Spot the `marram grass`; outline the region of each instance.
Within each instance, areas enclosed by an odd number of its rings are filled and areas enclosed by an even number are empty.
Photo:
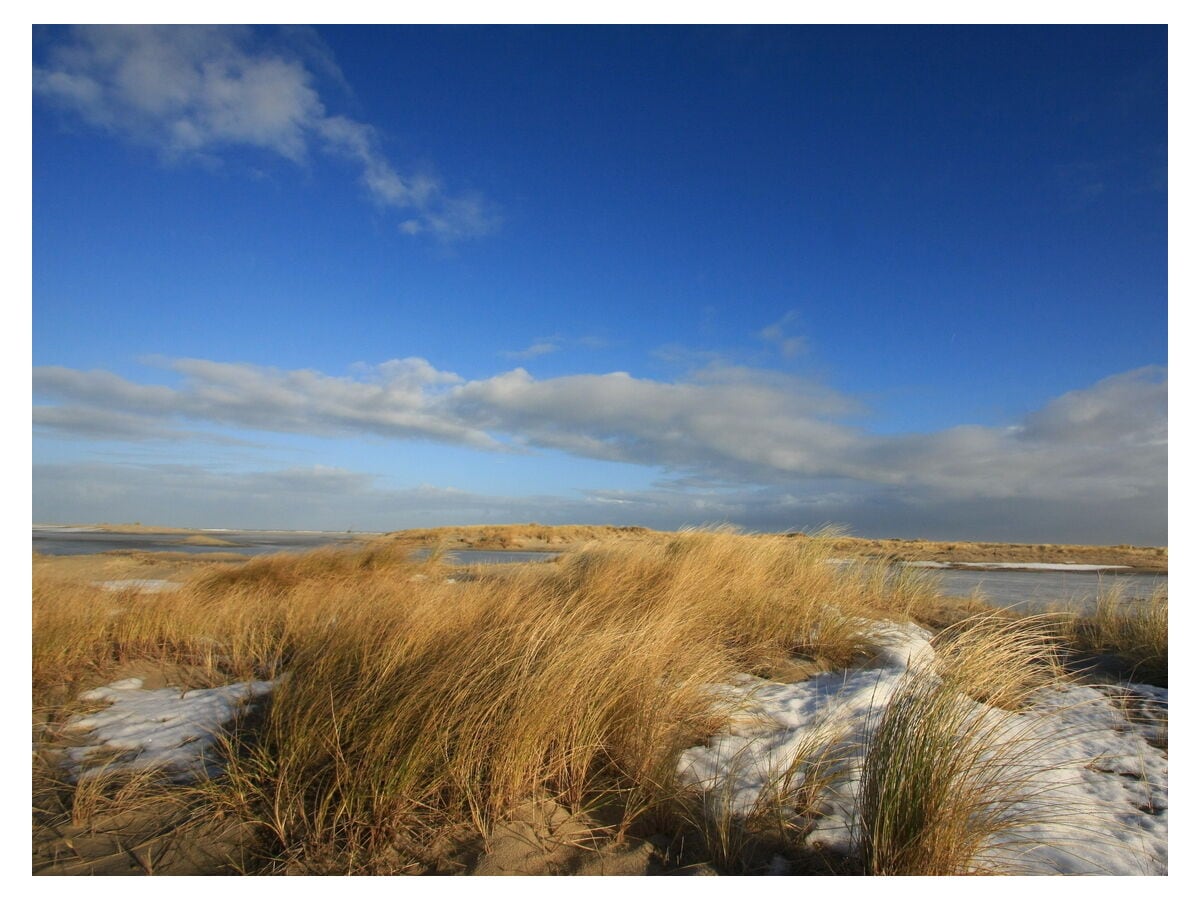
[[[49,722],[68,713],[62,699],[110,678],[132,662],[174,666],[206,684],[253,678],[277,680],[269,704],[226,741],[227,775],[201,788],[212,810],[258,824],[262,871],[387,872],[428,868],[444,850],[443,838],[483,838],[525,803],[549,798],[573,811],[603,808],[611,833],[691,833],[727,871],[744,870],[753,843],[788,842],[836,766],[817,751],[799,754],[748,822],[711,818],[715,809],[683,791],[675,775],[679,753],[723,728],[733,710],[710,688],[741,672],[770,673],[797,655],[833,668],[860,660],[880,619],[914,617],[938,595],[927,575],[874,564],[829,565],[829,540],[749,537],[726,531],[695,531],[655,540],[595,543],[546,564],[477,570],[451,584],[438,557],[415,562],[394,542],[212,567],[169,594],[108,593],[85,583],[34,580],[33,703]],[[874,749],[870,805],[871,867],[885,872],[901,869],[911,849],[889,836],[907,781],[894,781],[881,765],[886,746],[939,748],[959,768],[922,775],[944,801],[923,809],[964,853],[972,846],[952,800],[967,803],[958,773],[971,772],[976,745],[929,728],[930,718],[959,715],[948,694],[917,678]],[[946,640],[937,679],[981,700],[1013,708],[1046,673],[1043,628],[1017,634],[991,622],[988,641]],[[978,643],[994,645],[987,663],[974,663]],[[1013,676],[992,677],[998,658]]]
[[[1094,610],[1083,614],[1066,614],[1062,616],[1062,632],[1065,638],[1077,648],[1089,653],[1111,653],[1121,659],[1133,679],[1166,687],[1168,682],[1168,594],[1164,586],[1157,589],[1150,598],[1143,600],[1128,600],[1120,588],[1110,589],[1101,595]]]
[[[1022,828],[1051,820],[1062,813],[1038,801],[1045,787],[1038,766],[1029,762],[1056,740],[1053,730],[1043,729],[1044,717],[1034,714],[1020,723],[996,710],[1021,710],[1036,691],[1060,678],[1056,645],[1049,639],[1046,619],[1013,622],[986,616],[968,622],[936,644],[935,663],[912,668],[885,706],[878,725],[865,748],[858,801],[861,852],[866,873],[878,875],[962,875],[1005,870]]]

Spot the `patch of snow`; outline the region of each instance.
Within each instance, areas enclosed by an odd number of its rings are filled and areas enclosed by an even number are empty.
[[[1013,811],[1028,813],[1031,823],[1006,834],[1005,845],[989,852],[1011,863],[1014,845],[1021,848],[1016,867],[1027,874],[1167,874],[1167,756],[1155,746],[1165,739],[1167,690],[1143,685],[1118,687],[1073,686],[1043,689],[1026,712],[1006,712],[962,699],[988,718],[1001,743],[1010,734],[1022,750],[1009,763],[1028,790]],[[807,839],[810,845],[848,853],[857,848],[857,797],[863,753],[891,696],[904,684],[908,665],[926,662],[933,653],[928,634],[910,625],[882,630],[882,645],[870,668],[825,673],[796,684],[766,683],[748,676],[720,690],[742,710],[727,730],[713,737],[707,745],[689,748],[681,756],[677,776],[729,804],[732,813],[746,815],[762,793],[801,754],[811,758],[818,750],[837,760],[838,772],[821,796],[823,816]]]
[[[870,635],[876,652],[864,668],[873,669],[903,669],[932,662],[935,654],[931,645],[932,634],[919,626],[909,623],[867,621],[862,622]]]
[[[275,685],[262,681],[237,683],[219,687],[181,692],[177,687],[145,691],[141,678],[128,678],[83,694],[80,700],[110,703],[107,707],[94,713],[70,717],[63,731],[81,736],[83,744],[66,750],[68,770],[78,779],[102,773],[163,770],[176,780],[189,781],[214,771],[212,761],[206,757],[217,735],[252,699],[266,695]],[[99,751],[107,757],[115,753],[117,759],[95,766],[91,758]]]

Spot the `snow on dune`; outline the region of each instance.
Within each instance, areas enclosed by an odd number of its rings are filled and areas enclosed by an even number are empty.
[[[1027,874],[1165,874],[1167,869],[1167,757],[1156,745],[1165,745],[1167,690],[1148,686],[1090,687],[1076,685],[1042,690],[1029,710],[1014,713],[973,704],[994,721],[994,733],[1020,735],[1020,754],[1014,756],[1014,776],[1025,779],[1030,824],[1013,831],[991,854]],[[743,709],[726,732],[716,735],[707,745],[690,748],[681,757],[678,774],[683,782],[704,788],[740,815],[752,809],[762,790],[790,766],[798,753],[810,758],[818,747],[840,761],[840,772],[822,796],[824,814],[808,838],[809,844],[847,852],[856,847],[857,795],[862,753],[889,699],[903,683],[907,667],[927,660],[932,654],[928,633],[913,626],[899,626],[882,634],[883,645],[869,668],[826,673],[796,684],[767,683],[750,677],[719,689]]]
[[[254,698],[266,695],[274,683],[261,681],[237,683],[214,688],[181,692],[178,688],[144,689],[141,678],[129,678],[82,694],[80,700],[109,703],[107,707],[90,714],[75,716],[67,721],[64,731],[79,738],[81,745],[67,749],[67,768],[76,779],[104,772],[163,770],[177,780],[187,781],[212,771],[210,749],[219,732]]]
[[[1020,760],[1037,792],[1030,823],[1009,836],[1021,840],[1016,860],[1011,840],[993,853],[1028,874],[1165,874],[1167,870],[1167,756],[1165,750],[1167,690],[1143,685],[1071,686],[1043,689],[1031,709],[1014,713],[974,704],[997,724],[996,732],[1035,736]],[[856,798],[862,754],[890,697],[900,688],[910,667],[926,664],[933,656],[929,633],[913,625],[884,625],[876,632],[877,652],[866,668],[829,672],[795,684],[777,684],[746,675],[733,684],[714,687],[741,708],[727,730],[682,754],[677,775],[685,783],[706,788],[741,815],[750,810],[766,785],[798,757],[811,758],[815,748],[827,748],[840,768],[822,795],[822,815],[808,839],[811,846],[851,852],[856,845]],[[270,692],[274,683],[258,681],[183,692],[177,689],[144,690],[142,680],[133,677],[84,694],[81,699],[107,703],[106,708],[70,719],[64,729],[81,744],[67,749],[66,767],[76,779],[104,771],[162,770],[184,782],[214,771],[211,749],[217,734],[251,701]]]

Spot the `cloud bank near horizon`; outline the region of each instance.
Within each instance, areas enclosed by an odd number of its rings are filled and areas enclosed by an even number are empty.
[[[570,496],[548,494],[505,496],[430,485],[397,489],[373,475],[322,466],[260,471],[233,471],[196,465],[158,464],[59,463],[34,465],[34,522],[73,523],[124,521],[192,527],[388,531],[414,527],[521,522],[634,525],[666,529],[730,522],[755,531],[815,530],[826,525],[843,525],[860,536],[1056,543],[1166,545],[1165,492],[1142,503],[1097,499],[1068,505],[1040,499],[932,501],[895,492],[855,490],[853,486],[824,485],[803,491],[752,488],[698,492],[664,487],[640,492],[593,490]]]
[[[475,495],[466,508],[480,512],[507,510],[501,520],[610,520],[667,527],[732,520],[759,530],[838,522],[863,528],[945,534],[1000,535],[1016,540],[1104,540],[1163,544],[1166,538],[1167,450],[1167,377],[1165,368],[1149,367],[1118,374],[1056,398],[1012,424],[998,427],[967,424],[931,433],[879,435],[847,423],[862,404],[823,385],[771,372],[713,364],[679,381],[656,381],[619,372],[538,379],[522,368],[471,381],[416,357],[357,368],[348,376],[194,359],[160,361],[181,379],[177,386],[137,383],[108,372],[39,366],[34,373],[34,395],[55,404],[34,407],[35,426],[43,433],[138,442],[194,440],[199,433],[230,441],[219,429],[442,442],[489,453],[561,452],[578,457],[652,467],[664,473],[659,488],[632,495],[600,489],[575,497],[487,498]],[[358,474],[329,469],[348,481],[331,494],[360,499],[353,509],[411,509],[411,497]],[[62,467],[42,467],[35,498],[43,517],[87,518],[67,511],[69,481]],[[138,480],[166,478],[168,469],[117,466],[100,480],[135,492]],[[459,514],[463,498],[452,492],[423,499],[430,517]],[[72,469],[83,483],[93,483],[101,470],[81,464]],[[264,496],[284,496],[263,471]],[[186,508],[200,509],[205,501],[194,487]],[[238,521],[261,521],[265,508]],[[193,472],[186,485],[207,481]]]
[[[330,53],[313,31],[287,27],[266,38],[247,26],[88,25],[71,27],[47,47],[45,64],[33,68],[34,95],[99,130],[156,149],[166,160],[219,160],[230,148],[256,149],[305,167],[317,152],[348,161],[358,169],[361,182],[373,202],[404,215],[397,230],[410,235],[428,233],[447,241],[488,234],[500,221],[491,204],[477,194],[447,192],[437,177],[427,172],[402,173],[387,159],[376,127],[343,115],[331,114],[316,85],[320,77],[344,86],[344,79]]]

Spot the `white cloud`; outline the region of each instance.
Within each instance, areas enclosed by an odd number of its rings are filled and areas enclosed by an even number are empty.
[[[395,360],[375,367],[359,365],[352,377],[189,359],[169,363],[185,380],[178,388],[137,384],[106,372],[81,372],[60,367],[35,368],[34,394],[61,405],[37,408],[43,422],[90,437],[124,431],[131,441],[175,421],[278,432],[341,435],[368,434],[399,439],[427,439],[495,451],[547,448],[582,457],[661,467],[680,489],[703,485],[788,486],[829,483],[853,487],[856,498],[885,491],[896,503],[964,503],[1019,499],[1085,504],[1094,501],[1141,503],[1166,493],[1166,372],[1152,367],[1118,375],[1053,400],[1022,420],[1001,428],[965,425],[925,434],[880,436],[839,421],[858,407],[853,399],[799,379],[737,367],[712,366],[679,383],[636,378],[627,373],[583,374],[538,380],[521,368],[469,383],[420,359]]]
[[[75,26],[49,46],[44,64],[33,67],[34,95],[112,134],[156,147],[171,159],[218,158],[227,148],[256,148],[304,165],[314,149],[352,161],[359,168],[363,185],[376,203],[410,214],[399,227],[404,234],[430,233],[447,240],[484,234],[495,228],[500,219],[480,195],[449,195],[432,175],[399,173],[382,152],[375,127],[328,111],[317,89],[313,68],[326,79],[345,84],[331,57],[310,30],[283,29],[275,46],[269,46],[248,27],[122,25],[118,26]]]
[[[370,474],[319,466],[269,471],[234,471],[210,466],[59,463],[33,466],[33,519],[39,522],[133,521],[157,524],[214,527],[386,530],[434,525],[512,522],[631,524],[667,529],[728,521],[756,531],[815,530],[825,524],[846,524],[865,536],[921,536],[925,538],[1161,545],[1166,544],[1165,493],[1136,504],[1099,498],[1069,504],[1032,497],[1006,500],[953,501],[910,496],[861,484],[811,483],[789,487],[683,490],[665,487],[642,491],[594,490],[575,495],[492,496],[432,485],[395,489]]]
[[[1070,440],[1099,442],[1126,441],[1167,444],[1167,382],[1165,370],[1154,367],[1147,367],[1105,378],[1086,390],[1072,391],[1057,398],[1026,419],[1021,435],[1024,440]]]
[[[930,434],[909,435],[866,443],[857,456],[863,480],[882,483],[919,485],[956,498],[1037,496],[1048,500],[1133,499],[1167,488],[1167,381],[1165,368],[1147,367],[1107,378],[1090,387],[1062,395],[1010,427],[989,428],[962,426]]]
[[[567,376],[539,381],[520,368],[499,376],[462,385],[455,393],[456,409],[489,431],[505,433],[529,444],[600,458],[707,471],[718,476],[755,477],[750,470],[779,470],[795,474],[820,475],[821,460],[834,458],[854,438],[848,430],[823,418],[825,406],[802,391],[790,391],[773,378],[759,384],[737,369],[738,378],[678,383],[635,378],[626,373]]]
[[[33,411],[33,424],[35,428],[67,433],[75,436],[94,439],[137,440],[160,439],[177,439],[196,436],[176,429],[163,427],[156,417],[116,411],[110,409],[62,406],[36,407]]]
[[[460,379],[452,373],[437,371],[423,359],[392,360],[375,368],[358,367],[360,378],[336,377],[309,370],[283,371],[271,368],[194,359],[178,359],[169,364],[186,378],[181,388],[137,385],[110,373],[84,372],[56,367],[37,367],[34,372],[34,394],[67,400],[74,409],[100,409],[129,414],[267,431],[327,435],[364,433],[394,438],[424,438],[490,449],[503,449],[501,445],[482,431],[445,414],[437,408],[439,394]],[[70,410],[60,413],[55,424],[61,430],[67,429]]]
[[[174,411],[177,393],[164,386],[136,384],[111,373],[101,370],[82,371],[59,366],[41,366],[34,369],[35,390],[48,395],[67,397],[82,404],[90,404],[99,409],[122,409],[143,415],[169,415]]]

